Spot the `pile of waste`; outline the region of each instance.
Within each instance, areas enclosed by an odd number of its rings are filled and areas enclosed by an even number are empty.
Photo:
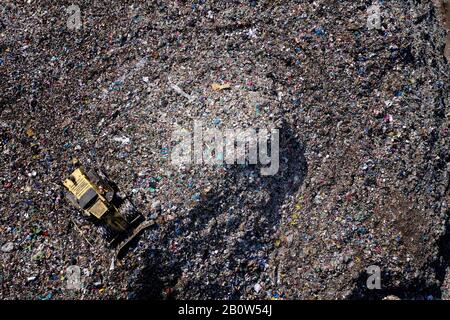
[[[0,11],[0,299],[381,299],[393,296],[403,299],[437,299],[450,297],[448,216],[449,212],[449,65],[446,56],[445,6],[428,1],[271,1],[267,0],[123,1],[20,1],[5,0]],[[120,260],[107,244],[102,224],[95,223],[66,199],[63,180],[81,165],[102,169],[151,226],[139,235]],[[195,159],[179,164],[172,160],[177,141],[173,133],[185,132],[195,140],[195,132],[249,129],[279,129],[279,155],[272,146],[272,161],[280,160],[274,172],[264,176],[261,163],[209,164]],[[372,288],[368,285],[372,270],[379,273],[379,287]]]

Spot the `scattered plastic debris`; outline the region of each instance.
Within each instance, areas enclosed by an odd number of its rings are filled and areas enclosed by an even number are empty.
[[[443,16],[430,1],[380,1],[381,19],[380,29],[368,29],[368,1],[233,1],[233,5],[220,1],[149,1],[131,6],[127,2],[111,1],[107,10],[98,2],[82,7],[83,27],[77,31],[69,30],[60,6],[48,0],[24,4],[8,0],[2,8],[0,47],[0,152],[2,163],[0,169],[1,299],[227,299],[300,299],[385,298],[385,292],[396,292],[401,298],[426,299],[436,288],[436,265],[445,260],[440,240],[447,235],[449,154],[448,63],[442,53],[449,36],[442,27]],[[103,167],[144,216],[155,223],[130,247],[125,259],[117,260],[104,239],[104,230],[66,201],[60,175],[72,172],[80,163]],[[176,142],[172,136],[176,125],[190,131],[199,120],[207,130],[280,128],[280,168],[276,176],[259,176],[259,164],[211,165],[200,164],[172,165],[170,156]],[[387,277],[382,279],[383,293],[363,287],[369,265],[378,265]],[[67,290],[66,268],[75,264],[82,269],[83,285],[80,290]],[[443,297],[450,297],[449,267],[440,287]],[[413,293],[406,289],[423,286],[423,292]],[[216,159],[224,159],[226,154],[217,152]]]

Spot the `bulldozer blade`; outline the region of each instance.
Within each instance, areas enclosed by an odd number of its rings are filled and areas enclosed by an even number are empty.
[[[140,224],[137,228],[133,230],[133,233],[120,243],[116,250],[116,258],[119,259],[123,258],[125,252],[128,247],[135,238],[142,232],[146,229],[154,225],[154,221],[144,221],[144,222]]]

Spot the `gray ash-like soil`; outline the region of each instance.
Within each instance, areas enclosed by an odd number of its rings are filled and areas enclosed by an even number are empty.
[[[248,299],[380,299],[390,295],[412,299],[449,298],[449,240],[448,231],[449,161],[449,65],[444,56],[446,33],[439,8],[427,1],[383,1],[381,30],[367,29],[367,10],[372,1],[137,1],[79,1],[83,26],[78,30],[67,29],[69,1],[31,1],[27,4],[4,0],[0,9],[0,187],[0,299],[142,299],[181,298]],[[82,164],[101,167],[147,218],[156,220],[156,227],[145,232],[123,260],[117,262],[96,228],[63,198],[62,179],[73,170],[74,158]],[[171,136],[177,125],[191,130],[195,120],[202,120],[205,128],[263,128],[273,126],[280,128],[280,170],[275,176],[262,177],[259,166],[228,165],[219,167],[197,165],[179,168],[170,163]],[[66,269],[74,263],[83,270],[83,290],[75,291],[66,289]],[[373,264],[382,270],[381,290],[367,290],[367,268]],[[230,90],[213,91],[212,83],[230,83]],[[191,101],[172,88],[175,84],[192,97]]]

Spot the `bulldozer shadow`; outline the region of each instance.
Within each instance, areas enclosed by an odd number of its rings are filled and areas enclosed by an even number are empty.
[[[228,168],[224,179],[202,198],[200,202],[183,217],[174,220],[160,232],[160,240],[153,249],[147,251],[143,258],[145,265],[133,285],[136,299],[186,298],[184,292],[189,292],[189,298],[210,299],[237,299],[243,296],[246,288],[242,285],[250,278],[257,278],[265,268],[270,253],[273,249],[273,237],[279,225],[280,219],[280,209],[286,199],[297,192],[307,172],[307,166],[304,154],[304,147],[295,137],[290,127],[285,124],[280,129],[280,166],[278,174],[271,176],[259,176],[259,169],[258,165],[248,166],[232,166]]]

